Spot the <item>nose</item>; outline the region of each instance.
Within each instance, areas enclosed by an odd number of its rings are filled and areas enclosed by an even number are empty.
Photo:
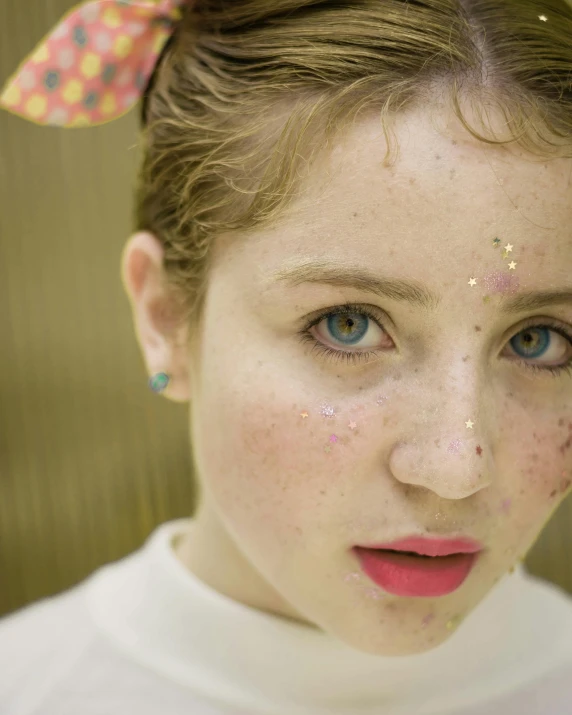
[[[403,440],[393,448],[390,458],[390,470],[395,479],[405,484],[421,486],[433,492],[441,498],[456,500],[463,499],[482,490],[491,484],[490,471],[490,458],[487,454],[487,450],[473,436],[465,438],[459,437],[459,431],[451,432],[432,430],[426,430],[421,434],[410,440]]]
[[[484,420],[483,415],[492,413],[485,405],[487,390],[483,386],[478,372],[464,364],[458,365],[454,359],[449,370],[433,374],[433,380],[427,380],[415,392],[415,403],[405,400],[400,414],[401,432],[390,455],[390,469],[394,477],[404,484],[421,486],[432,491],[440,497],[457,500],[465,498],[491,485],[493,461],[487,438],[490,420]]]

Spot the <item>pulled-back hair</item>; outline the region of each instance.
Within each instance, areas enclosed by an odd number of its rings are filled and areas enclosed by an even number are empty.
[[[456,115],[475,139],[492,144],[516,143],[540,157],[572,156],[572,8],[563,0],[195,0],[190,3],[158,66],[145,100],[142,135],[143,159],[136,194],[136,229],[154,232],[165,248],[165,277],[182,319],[192,325],[200,321],[215,238],[272,225],[291,202],[299,182],[298,165],[330,145],[336,133],[356,119],[361,111],[378,112],[388,144],[385,163],[396,157],[390,122],[401,111],[417,106],[429,106],[436,93],[446,91]],[[506,120],[506,135],[495,135],[486,117],[492,107]],[[460,107],[467,99],[479,126],[470,126]]]

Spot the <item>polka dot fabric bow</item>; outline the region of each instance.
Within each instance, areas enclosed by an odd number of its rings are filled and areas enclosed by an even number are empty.
[[[24,61],[7,83],[0,96],[0,106],[10,112],[40,125],[67,127],[95,126],[108,123],[126,114],[140,100],[162,51],[182,15],[181,7],[186,0],[163,0],[159,2],[132,0],[95,0],[74,7]]]

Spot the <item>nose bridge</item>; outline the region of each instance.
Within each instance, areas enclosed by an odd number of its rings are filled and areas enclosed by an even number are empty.
[[[483,418],[486,389],[483,376],[468,352],[459,354],[458,345],[456,356],[443,357],[439,370],[432,365],[413,391],[413,402],[407,404],[408,417],[404,419],[405,432],[391,454],[390,467],[394,477],[403,483],[425,487],[443,498],[462,499],[490,485],[490,451],[485,440],[487,428]]]

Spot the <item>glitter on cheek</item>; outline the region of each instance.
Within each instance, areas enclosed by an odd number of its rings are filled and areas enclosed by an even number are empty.
[[[330,442],[337,442],[338,440],[337,436],[333,434],[333,435],[330,436]]]
[[[328,405],[324,405],[321,409],[321,414],[326,417],[332,417],[336,415],[334,408]]]

